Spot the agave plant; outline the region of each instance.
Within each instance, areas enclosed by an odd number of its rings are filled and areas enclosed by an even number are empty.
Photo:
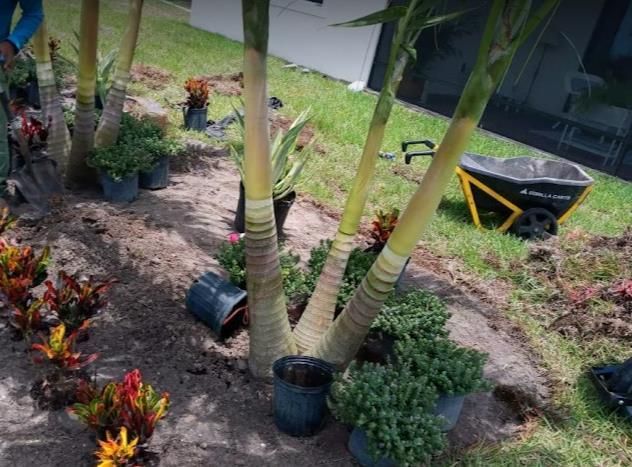
[[[108,384],[100,391],[95,387],[85,382],[81,383],[76,394],[78,401],[68,410],[82,422],[97,432],[102,437],[108,432],[115,432],[124,426],[128,431],[130,435],[139,439],[140,444],[145,444],[151,437],[159,420],[166,416],[170,405],[169,396],[166,392],[159,395],[150,385],[143,382],[140,371],[136,369],[125,375],[122,382],[112,382]]]
[[[87,329],[89,322],[85,321],[81,327],[70,334],[66,337],[66,328],[63,323],[53,328],[48,339],[43,338],[41,343],[32,344],[32,349],[41,352],[46,359],[61,369],[73,371],[78,370],[88,365],[93,362],[98,358],[98,354],[83,355],[82,353],[75,351],[75,342],[78,335],[79,331]],[[34,358],[36,363],[42,363],[44,360],[43,356]]]
[[[312,152],[313,141],[301,150],[297,152],[297,141],[301,133],[311,118],[309,108],[299,115],[286,132],[279,130],[271,145],[272,178],[273,182],[273,199],[278,200],[283,198],[292,192]],[[245,155],[242,144],[232,144],[230,148],[231,154],[240,172],[243,181],[245,177]],[[234,114],[236,115],[242,141],[245,137],[245,120],[239,111],[235,110]]]

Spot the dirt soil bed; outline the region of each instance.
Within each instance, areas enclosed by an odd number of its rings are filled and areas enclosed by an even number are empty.
[[[247,332],[243,330],[221,343],[206,326],[194,319],[184,308],[184,294],[195,278],[209,270],[219,270],[213,254],[230,231],[237,199],[239,178],[228,159],[211,150],[202,159],[178,164],[182,170],[172,176],[172,183],[165,191],[143,191],[139,200],[130,205],[116,206],[101,201],[98,194],[69,195],[65,207],[34,226],[20,226],[15,233],[23,242],[39,248],[51,244],[53,260],[51,275],[61,268],[105,278],[115,276],[121,281],[111,293],[111,307],[95,320],[90,340],[80,347],[87,352],[102,352],[94,367],[101,382],[117,378],[137,366],[156,390],[170,392],[173,405],[168,417],[159,425],[151,445],[164,466],[241,465],[257,466],[354,465],[345,447],[349,429],[331,420],[318,436],[299,440],[277,432],[272,420],[271,385],[249,378],[246,362],[248,346]],[[529,352],[494,310],[480,305],[446,280],[412,263],[404,286],[426,286],[446,299],[453,316],[449,323],[452,336],[458,342],[490,353],[486,374],[498,384],[495,392],[468,397],[461,421],[450,437],[450,449],[460,449],[474,443],[495,441],[517,434],[528,410],[545,406],[548,393],[546,383]],[[38,409],[28,391],[41,373],[28,356],[23,342],[12,342],[4,320],[0,326],[0,466],[71,466],[92,465],[94,445],[89,433],[62,411],[51,412]],[[304,258],[321,239],[333,236],[337,222],[306,200],[298,200],[290,214],[286,228],[288,245]]]

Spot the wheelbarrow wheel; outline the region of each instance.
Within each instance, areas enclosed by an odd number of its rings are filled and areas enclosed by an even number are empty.
[[[527,210],[518,217],[512,226],[513,233],[525,240],[545,239],[558,233],[558,223],[556,218],[549,210],[542,208],[532,208]]]

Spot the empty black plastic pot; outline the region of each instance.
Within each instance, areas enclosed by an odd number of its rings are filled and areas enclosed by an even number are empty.
[[[326,402],[333,379],[334,367],[327,362],[313,357],[299,356],[287,356],[278,360],[273,364],[274,384],[274,415],[275,423],[279,430],[292,436],[311,436],[321,429],[324,424],[327,408]]]
[[[225,337],[235,326],[246,311],[246,292],[212,272],[207,272],[195,281],[186,294],[186,307],[195,316],[206,324],[220,337]]]

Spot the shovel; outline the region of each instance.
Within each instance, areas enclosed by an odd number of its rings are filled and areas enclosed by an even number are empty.
[[[47,214],[50,210],[51,201],[59,201],[63,193],[63,187],[57,169],[56,162],[44,154],[33,157],[26,141],[20,131],[16,131],[21,154],[24,159],[24,166],[17,168],[11,167],[9,179],[13,182],[17,190],[27,202],[43,215]],[[0,103],[9,122],[13,122],[13,116],[9,104],[8,95],[3,83],[7,81],[0,78]]]

